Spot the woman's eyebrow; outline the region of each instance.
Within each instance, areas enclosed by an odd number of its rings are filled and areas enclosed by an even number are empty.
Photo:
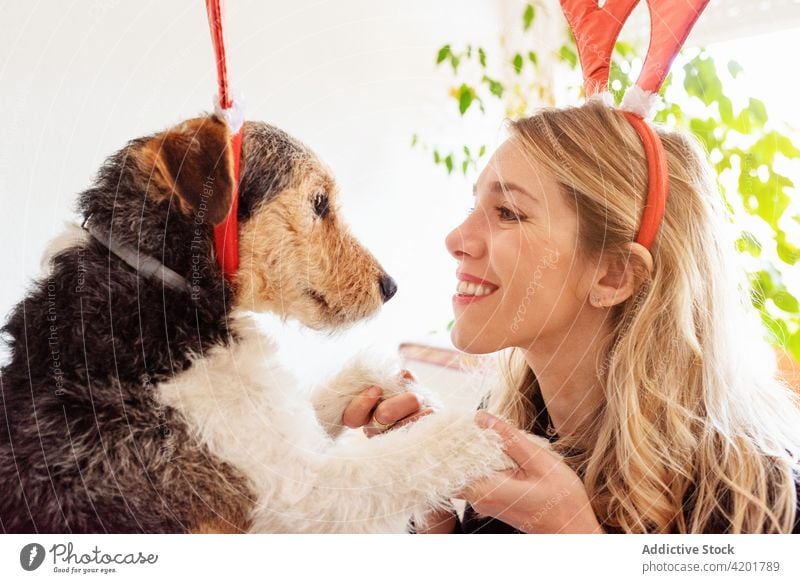
[[[490,184],[490,191],[500,193],[505,195],[507,192],[514,191],[529,198],[533,203],[540,204],[539,199],[522,187],[514,183],[495,181]]]

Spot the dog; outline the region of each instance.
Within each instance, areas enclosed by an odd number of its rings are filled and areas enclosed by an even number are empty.
[[[426,392],[391,368],[355,360],[309,398],[296,388],[290,374],[277,363],[275,342],[258,331],[252,312],[271,312],[316,330],[338,330],[373,315],[395,293],[397,285],[340,220],[334,177],[311,150],[278,128],[259,122],[245,123],[238,212],[240,264],[234,284],[224,280],[215,258],[213,228],[230,210],[234,183],[229,130],[221,119],[206,114],[154,135],[132,141],[105,162],[92,186],[78,197],[78,210],[85,224],[72,226],[53,244],[46,272],[11,313],[3,330],[12,355],[0,377],[4,426],[0,432],[0,528],[9,533],[404,532],[428,510],[445,506],[468,482],[512,466],[497,433],[475,426],[472,411],[441,411],[372,439],[343,437],[342,412],[353,397],[370,385],[382,386],[385,396],[409,390]]]

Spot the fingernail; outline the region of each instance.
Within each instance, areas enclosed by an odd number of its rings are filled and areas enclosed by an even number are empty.
[[[412,373],[408,370],[404,368],[401,372],[402,377],[408,380],[414,381],[416,379],[415,378]]]
[[[373,386],[366,391],[366,395],[373,398],[378,397],[382,395],[382,391],[381,387]]]
[[[475,419],[477,423],[480,427],[486,428],[490,428],[494,426],[496,421],[496,418],[490,414],[484,411],[479,411],[476,415]]]

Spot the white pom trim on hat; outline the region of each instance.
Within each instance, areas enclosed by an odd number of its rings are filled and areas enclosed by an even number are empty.
[[[230,108],[226,109],[221,108],[219,104],[219,95],[215,95],[214,101],[215,105],[215,113],[220,117],[225,120],[232,134],[238,133],[244,122],[244,106],[242,98],[237,96],[232,99],[232,105]]]
[[[659,94],[644,90],[637,85],[632,85],[626,91],[620,105],[620,109],[636,114],[647,120],[653,117],[658,106],[662,99]]]

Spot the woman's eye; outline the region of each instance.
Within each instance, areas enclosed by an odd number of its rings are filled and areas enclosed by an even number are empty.
[[[508,221],[520,221],[520,216],[516,214],[508,208],[501,206],[496,207],[498,215],[501,220]]]
[[[329,209],[329,202],[327,194],[323,192],[316,194],[313,200],[313,206],[315,214],[320,218],[324,219],[328,215]]]

